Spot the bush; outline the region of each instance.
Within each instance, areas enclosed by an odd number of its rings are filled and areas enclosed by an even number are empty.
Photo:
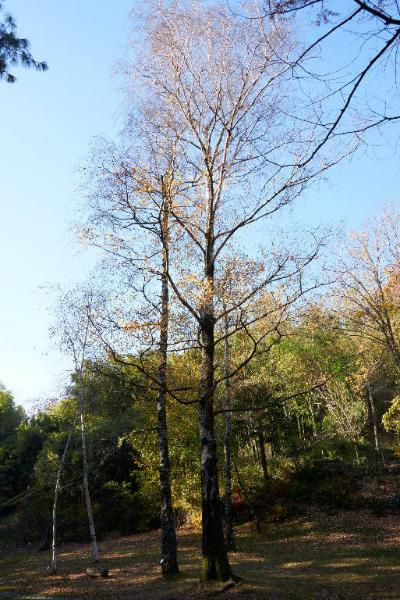
[[[234,513],[235,522],[239,522],[250,518],[252,512],[259,518],[263,518],[269,521],[279,521],[289,516],[303,511],[307,505],[317,506],[325,510],[346,509],[353,508],[355,501],[355,493],[358,485],[357,480],[357,473],[345,471],[344,466],[340,461],[326,461],[318,460],[313,463],[309,462],[295,471],[285,468],[285,479],[278,479],[260,480],[256,483],[249,485],[246,491],[246,498],[241,497],[240,511]]]
[[[144,497],[141,493],[132,491],[130,484],[120,484],[111,481],[106,483],[97,498],[97,505],[95,513],[96,524],[100,533],[104,533],[112,531],[116,531],[121,534],[126,535],[139,532],[147,531],[159,526],[159,505],[156,498],[152,496]]]
[[[350,508],[352,504],[352,497],[356,488],[356,483],[353,474],[345,471],[342,462],[337,460],[329,461],[324,461],[320,460],[305,465],[294,474],[289,486],[288,492],[290,501],[295,509],[297,503],[307,503],[330,509],[341,508]]]

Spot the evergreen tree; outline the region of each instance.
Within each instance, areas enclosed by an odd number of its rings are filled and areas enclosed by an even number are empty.
[[[30,45],[28,40],[24,38],[19,38],[16,34],[16,23],[12,16],[4,12],[4,8],[2,3],[0,3],[0,79],[4,79],[10,83],[16,82],[16,77],[10,72],[10,68],[20,64],[25,67],[30,68],[34,68],[39,71],[45,71],[48,67],[46,62],[37,62],[33,57],[30,51]]]

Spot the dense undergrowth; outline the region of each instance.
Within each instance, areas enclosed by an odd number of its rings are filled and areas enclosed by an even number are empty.
[[[284,522],[316,513],[334,514],[341,511],[351,511],[370,510],[376,517],[400,513],[400,465],[388,454],[389,461],[385,467],[374,465],[355,466],[338,460],[305,461],[302,465],[295,465],[287,460],[271,464],[271,476],[266,480],[259,478],[250,481],[247,475],[245,487],[235,486],[233,494],[233,513],[235,526],[253,520],[258,529],[268,523]],[[139,492],[131,492],[123,487],[106,485],[100,494],[95,495],[95,517],[100,540],[111,532],[121,535],[127,535],[159,528],[158,494],[146,498]],[[43,490],[33,490],[20,500],[14,509],[3,510],[2,523],[2,545],[8,544],[24,546],[28,544],[43,550],[48,549],[50,540],[52,499],[50,494],[44,495]],[[72,498],[64,493],[59,510],[59,541],[63,543],[74,541],[88,542],[89,538],[84,504],[83,500],[69,504]],[[178,525],[199,525],[201,513],[193,511],[186,513],[181,505],[176,511]]]

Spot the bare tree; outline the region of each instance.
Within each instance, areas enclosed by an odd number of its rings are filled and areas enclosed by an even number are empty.
[[[82,451],[82,465],[84,493],[91,541],[93,562],[99,563],[99,554],[90,493],[86,436],[85,411],[85,391],[84,370],[85,362],[88,358],[89,345],[91,340],[91,315],[93,299],[93,294],[89,291],[72,290],[61,295],[58,310],[58,334],[60,338],[62,348],[69,352],[73,360],[74,370],[77,377],[79,416]]]
[[[338,277],[334,308],[341,324],[341,332],[355,339],[360,362],[358,373],[360,392],[365,395],[370,414],[375,450],[379,462],[384,463],[384,458],[380,444],[378,418],[375,400],[375,387],[383,364],[390,365],[399,374],[400,364],[399,311],[400,299],[398,276],[400,269],[400,244],[399,213],[394,206],[387,206],[373,222],[368,222],[361,232],[351,233],[344,247],[343,257],[338,268]]]
[[[237,284],[224,309],[217,282],[224,277],[224,260],[227,254],[240,240],[246,249],[244,231],[253,227],[253,232],[272,215],[292,202],[302,193],[310,181],[338,160],[338,154],[323,162],[305,161],[313,141],[303,127],[293,128],[293,120],[286,120],[287,107],[293,100],[290,94],[288,59],[293,49],[293,34],[285,28],[270,28],[262,18],[245,22],[234,18],[223,5],[214,5],[210,8],[191,3],[184,6],[175,3],[151,6],[145,26],[146,39],[141,38],[143,63],[126,70],[144,100],[133,113],[132,121],[144,113],[158,131],[159,138],[179,140],[182,159],[179,178],[191,184],[171,211],[171,218],[181,230],[181,242],[169,253],[168,280],[174,295],[194,321],[198,329],[198,341],[202,354],[201,378],[199,384],[199,426],[201,453],[203,579],[228,579],[231,575],[224,539],[220,509],[218,470],[214,417],[214,401],[216,386],[227,379],[215,377],[215,348],[227,335],[218,333],[218,324],[228,316],[235,316],[229,338],[242,330],[251,341],[251,348],[240,364],[234,366],[227,377],[231,378],[252,359],[265,341],[279,338],[279,319],[293,302],[306,291],[304,269],[318,256],[322,243],[316,240],[312,249],[295,254],[286,248],[273,248],[258,261],[249,259],[244,252],[237,256],[234,270]],[[252,326],[272,314],[277,316],[273,330],[266,328],[257,337]],[[252,268],[251,286],[242,288],[243,272]],[[280,286],[286,281],[292,281],[292,292],[283,299]],[[270,303],[254,302],[266,293],[270,288]]]
[[[399,294],[398,275],[400,271],[400,214],[392,207],[387,207],[373,224],[369,223],[363,232],[351,234],[340,269],[337,295],[339,300],[337,309],[346,326],[347,333],[357,338],[365,349],[372,346],[377,347],[377,354],[384,352],[390,357],[396,369],[400,370],[400,344],[398,318]]]
[[[359,458],[357,446],[357,441],[362,430],[365,425],[367,417],[366,407],[363,403],[357,399],[354,388],[349,381],[331,381],[319,389],[318,393],[318,397],[322,399],[325,407],[332,422],[332,433],[339,434],[353,445],[357,462],[359,462]]]
[[[311,42],[300,50],[292,63],[294,75],[307,95],[305,102],[311,102],[316,110],[312,122],[318,134],[318,143],[311,150],[306,160],[310,160],[329,143],[338,137],[364,133],[371,129],[395,123],[400,119],[398,103],[398,54],[400,39],[400,7],[397,0],[385,0],[377,2],[366,0],[346,0],[340,4],[334,0],[262,0],[261,5],[262,14],[267,18],[292,22],[296,18],[302,22],[317,24],[320,30]],[[335,47],[346,47],[346,53],[336,53]],[[373,78],[379,78],[379,90]]]
[[[101,144],[92,158],[89,187],[96,182],[89,194],[90,200],[90,210],[85,236],[90,242],[105,251],[114,271],[117,263],[121,277],[117,287],[122,285],[131,294],[136,292],[136,302],[126,297],[127,307],[120,296],[118,308],[109,306],[102,315],[97,315],[97,322],[93,324],[102,341],[118,361],[138,369],[149,381],[150,388],[157,394],[157,427],[160,461],[159,466],[161,513],[161,562],[163,576],[179,573],[174,513],[172,499],[167,420],[168,365],[170,321],[170,307],[168,275],[170,246],[174,241],[169,216],[180,188],[176,179],[176,155],[173,145],[160,151],[157,138],[152,134],[151,124],[142,122],[141,128],[143,144],[139,153],[107,143]],[[157,357],[156,374],[147,367],[145,357],[156,351]],[[119,339],[106,333],[101,321],[115,333]],[[131,351],[135,356],[135,361],[127,357]],[[122,313],[126,316],[121,324]]]

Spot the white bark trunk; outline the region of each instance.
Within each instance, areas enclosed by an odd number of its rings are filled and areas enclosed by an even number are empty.
[[[385,465],[385,462],[379,439],[378,423],[375,403],[371,387],[368,383],[368,397],[371,413],[372,422],[373,428],[374,442],[375,450],[379,460],[381,461],[383,466]]]
[[[72,435],[72,432],[70,432],[66,442],[61,460],[57,474],[56,482],[54,492],[54,497],[52,519],[52,543],[51,550],[52,554],[51,565],[51,571],[54,575],[57,569],[56,558],[56,528],[57,504],[60,487],[61,476],[65,464]]]
[[[81,381],[80,404],[80,416],[81,430],[82,452],[83,474],[83,480],[85,499],[86,506],[89,525],[90,536],[92,545],[92,552],[93,560],[95,563],[99,563],[98,549],[92,507],[90,495],[88,473],[88,467],[86,441],[85,428],[84,414],[82,381]]]

